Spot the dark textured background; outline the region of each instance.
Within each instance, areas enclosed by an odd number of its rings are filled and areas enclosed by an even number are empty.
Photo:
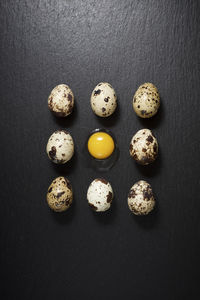
[[[200,215],[199,171],[200,119],[199,115],[200,89],[200,62],[199,58],[200,40],[199,1],[13,1],[0,0],[0,10],[1,62],[0,66],[1,82],[0,94],[1,170],[1,198],[0,226],[1,230],[1,299],[151,299],[165,300],[200,299],[199,284],[199,259]],[[101,174],[85,167],[82,152],[86,137],[90,131],[99,127],[106,127],[115,134],[120,150],[120,158],[110,172]],[[153,166],[139,168],[129,156],[128,147],[132,135],[142,127],[152,128],[160,144],[160,156]],[[64,167],[55,166],[49,161],[45,152],[46,143],[50,134],[58,128],[67,128],[75,138],[76,154],[72,161]],[[147,179],[152,185],[157,201],[157,209],[148,217],[135,217],[129,211],[127,205],[127,193],[132,184],[139,179]],[[160,91],[162,103],[159,113],[151,120],[139,120],[132,109],[132,98],[137,86],[146,81],[153,82]],[[64,215],[51,213],[46,204],[46,191],[53,178],[65,174],[73,184],[75,199],[73,207]],[[117,112],[107,120],[97,118],[92,112],[89,104],[90,94],[95,85],[101,81],[111,82],[117,93],[119,101]],[[91,180],[102,175],[111,182],[115,193],[115,198],[112,209],[103,215],[94,214],[87,206],[86,191]],[[65,120],[53,118],[47,107],[47,98],[52,88],[59,83],[68,83],[77,98],[75,112]]]

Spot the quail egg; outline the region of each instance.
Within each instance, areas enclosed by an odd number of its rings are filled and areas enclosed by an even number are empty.
[[[117,106],[117,99],[116,94],[114,89],[110,84],[105,82],[101,82],[95,87],[91,95],[91,102],[90,100],[92,111],[97,115],[101,117],[107,117],[113,114]]]
[[[102,178],[98,178],[94,180],[93,180],[88,189],[87,194],[87,198],[89,206],[95,211],[98,212],[103,212],[109,209],[111,205],[111,203],[113,199],[113,191],[110,183],[106,180]]]
[[[157,140],[151,131],[152,130],[146,129],[141,129],[132,137],[129,148],[130,154],[135,160],[138,163],[142,165],[147,165],[153,162],[156,158],[158,154],[158,145]]]
[[[53,211],[58,212],[62,212],[68,209],[70,206],[73,200],[73,196],[72,187],[68,179],[64,177],[61,176],[54,179],[48,189],[47,196],[47,202],[49,206]]]
[[[137,115],[142,118],[149,118],[155,115],[157,112],[159,108],[160,104],[160,97],[157,89],[156,86],[151,83],[143,83],[138,89],[135,94],[133,98],[133,108]]]
[[[67,131],[63,130],[59,130],[57,131],[56,131],[51,135],[49,139],[46,147],[46,151],[50,160],[57,164],[63,164],[70,160],[72,157],[74,153],[74,144],[73,140],[71,136]]]
[[[72,113],[74,105],[74,95],[72,91],[68,85],[64,84],[59,84],[61,85],[57,85],[51,92],[48,98],[48,106],[49,108],[56,116],[61,117],[65,117]]]
[[[151,185],[145,181],[141,180],[137,182],[131,187],[131,188],[128,195],[128,205],[130,210],[136,215],[146,215],[151,211],[152,211],[155,205],[155,201],[152,190]]]

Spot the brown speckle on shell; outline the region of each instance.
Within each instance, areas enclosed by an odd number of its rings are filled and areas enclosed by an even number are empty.
[[[95,181],[99,181],[105,184],[108,184],[108,181],[103,178],[99,178],[95,179]]]
[[[57,199],[61,197],[65,192],[64,191],[62,192],[57,193],[56,197]]]
[[[68,189],[72,190],[72,188],[71,184],[67,178],[65,178],[65,182],[68,188]]]
[[[156,143],[155,142],[153,148],[154,152],[157,152],[158,148]]]
[[[52,189],[52,188],[51,186],[48,190],[48,193],[51,193]]]
[[[146,114],[146,110],[141,110],[141,114],[144,115]]]
[[[134,198],[136,194],[134,189],[130,189],[128,196],[128,198]]]
[[[72,98],[73,99],[71,94],[69,92],[68,94],[68,99],[71,103],[72,102]]]
[[[153,137],[150,135],[149,135],[146,140],[147,141],[151,143],[153,142]]]
[[[88,203],[91,208],[95,211],[97,210],[97,207],[91,203]]]
[[[112,199],[113,196],[111,192],[109,191],[108,195],[107,196],[107,203],[111,203]]]
[[[56,148],[57,147],[53,146],[51,147],[51,151],[49,151],[49,155],[52,160],[54,160],[56,155]]]
[[[102,92],[101,91],[100,89],[94,91],[94,96],[98,95]]]

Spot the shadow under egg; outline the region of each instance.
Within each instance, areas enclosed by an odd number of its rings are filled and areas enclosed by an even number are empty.
[[[87,137],[83,150],[83,154],[85,162],[87,168],[91,168],[97,171],[103,171],[101,172],[109,171],[114,165],[119,157],[119,149],[115,138],[113,134],[108,130],[100,128],[101,129],[96,129],[91,132]],[[113,152],[108,158],[104,159],[97,159],[95,158],[89,153],[88,148],[88,141],[91,135],[97,132],[104,132],[110,135],[113,139],[115,147]]]

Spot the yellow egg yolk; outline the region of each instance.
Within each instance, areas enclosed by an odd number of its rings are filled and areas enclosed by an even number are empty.
[[[88,150],[91,155],[95,158],[99,159],[103,159],[107,158],[113,153],[115,146],[113,139],[110,135],[104,132],[95,132],[97,133],[92,134],[89,139],[88,142]]]

